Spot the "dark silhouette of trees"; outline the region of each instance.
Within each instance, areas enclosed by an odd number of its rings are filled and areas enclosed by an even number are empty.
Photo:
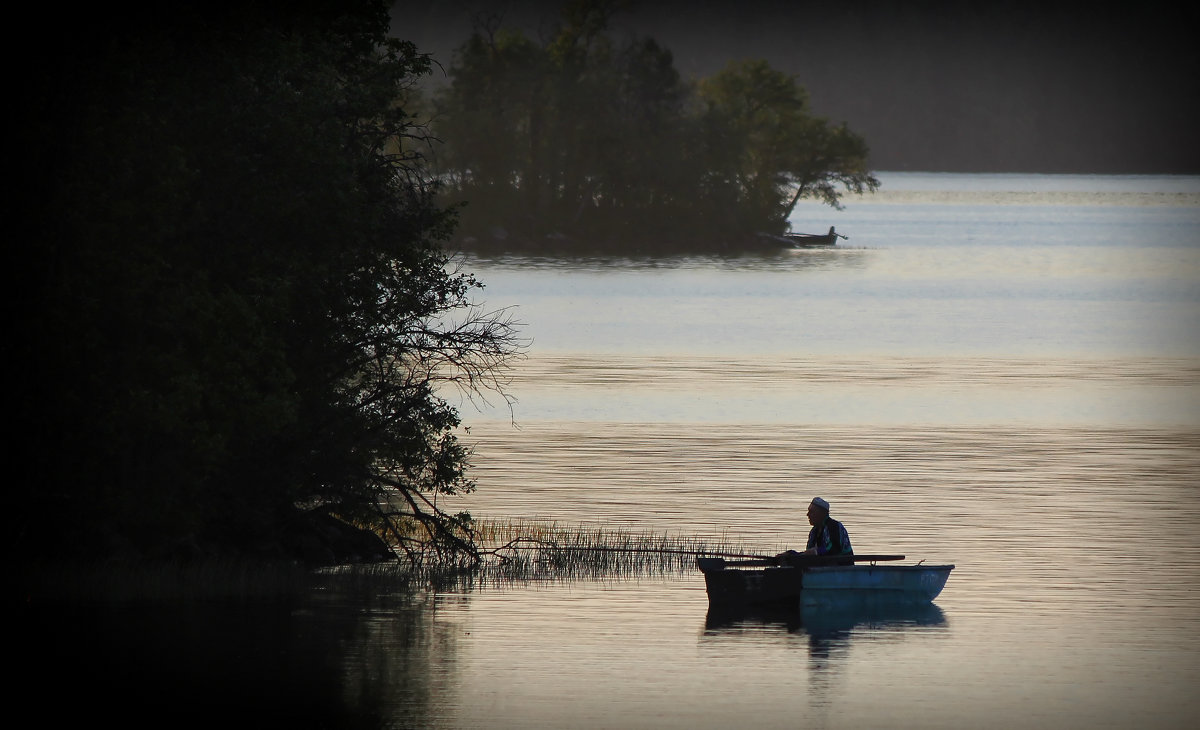
[[[450,84],[436,96],[438,135],[447,142],[437,159],[451,200],[467,200],[460,233],[477,240],[501,236],[527,244],[566,239],[597,245],[651,248],[664,246],[735,247],[762,233],[781,234],[798,199],[811,195],[837,207],[841,192],[873,190],[878,184],[866,168],[866,142],[849,130],[811,114],[805,92],[794,79],[757,60],[732,65],[696,86],[681,79],[670,52],[648,37],[616,42],[606,31],[613,3],[586,1],[566,5],[558,29],[542,44],[492,21],[483,23],[458,49],[449,70]]]
[[[868,151],[865,141],[843,125],[835,126],[809,113],[807,94],[793,77],[771,68],[764,60],[731,62],[725,69],[700,83],[700,96],[714,125],[723,135],[719,146],[725,157],[718,169],[729,170],[737,192],[739,209],[746,211],[748,226],[758,222],[764,230],[780,232],[799,199],[812,196],[837,209],[843,190],[860,194],[879,185],[866,166]]]
[[[169,556],[182,553],[284,556],[305,509],[320,505],[342,518],[398,539],[411,554],[471,555],[468,523],[436,508],[435,495],[470,490],[468,450],[454,437],[460,414],[444,399],[446,387],[503,394],[505,364],[521,350],[508,315],[474,307],[478,281],[453,267],[440,245],[454,225],[422,160],[428,136],[411,112],[413,84],[429,71],[430,60],[409,43],[387,38],[388,5],[377,0],[343,3],[178,4],[169,17],[85,15],[74,20],[86,31],[57,38],[56,55],[37,71],[24,102],[35,157],[27,172],[26,310],[12,355],[21,367],[15,414],[23,432],[22,473],[10,536],[21,554]]]

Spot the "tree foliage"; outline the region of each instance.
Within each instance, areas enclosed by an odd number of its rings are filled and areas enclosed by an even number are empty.
[[[71,37],[25,100],[43,156],[29,168],[29,316],[18,336],[17,358],[27,370],[16,409],[27,438],[26,477],[12,534],[20,551],[48,551],[39,530],[58,525],[70,536],[48,552],[164,554],[179,544],[244,553],[278,549],[303,507],[325,505],[343,517],[404,540],[415,557],[427,546],[453,555],[473,550],[464,522],[437,509],[435,495],[472,489],[468,450],[454,437],[460,416],[445,398],[445,386],[502,392],[506,364],[521,351],[513,323],[503,311],[489,313],[473,305],[480,282],[453,267],[439,245],[451,232],[455,216],[436,202],[437,189],[422,160],[428,134],[411,112],[415,82],[429,71],[430,60],[409,43],[387,38],[387,4],[362,0],[330,5],[251,3],[234,9],[183,3],[169,20],[91,25],[94,35]]]
[[[758,60],[738,63],[695,85],[681,79],[670,52],[648,37],[615,41],[606,31],[615,4],[596,0],[568,3],[557,29],[541,44],[496,22],[484,23],[457,51],[449,71],[450,83],[437,97],[437,132],[448,143],[437,161],[454,199],[466,200],[462,233],[486,239],[495,229],[533,241],[562,236],[596,242],[651,242],[732,243],[759,232],[783,233],[797,200],[811,196],[838,207],[841,191],[863,192],[879,185],[867,168],[867,146],[860,137],[811,113],[806,94],[794,79]]]
[[[699,92],[711,125],[721,137],[716,146],[726,154],[716,167],[726,172],[735,187],[739,208],[745,211],[748,223],[758,221],[769,231],[781,231],[799,199],[810,196],[838,208],[843,190],[861,194],[879,185],[867,168],[868,149],[864,140],[843,125],[834,126],[810,113],[808,95],[795,78],[773,69],[763,60],[731,62],[723,71],[701,82]]]

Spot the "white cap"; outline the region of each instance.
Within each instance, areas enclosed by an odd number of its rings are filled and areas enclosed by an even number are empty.
[[[813,499],[811,504],[820,508],[828,512],[829,510],[829,503],[825,500],[819,497]]]

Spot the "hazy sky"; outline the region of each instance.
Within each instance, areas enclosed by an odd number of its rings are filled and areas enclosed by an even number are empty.
[[[1189,4],[1146,2],[1128,5],[1052,2],[823,2],[763,0],[717,3],[669,1],[635,3],[613,18],[616,35],[651,35],[674,52],[678,69],[688,78],[710,74],[734,59],[758,57],[797,77],[810,92],[814,113],[847,123],[867,138],[876,169],[1054,172],[1200,172],[1200,154],[1193,135],[1200,125],[1200,56],[1191,46],[1199,15]],[[459,2],[402,0],[394,5],[394,31],[449,65],[452,50],[470,33],[473,20],[481,11],[499,14],[534,37],[553,25],[559,2]]]

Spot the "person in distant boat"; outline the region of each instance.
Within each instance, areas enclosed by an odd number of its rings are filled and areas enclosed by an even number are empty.
[[[829,517],[829,503],[821,497],[815,497],[807,509],[808,522],[812,525],[808,538],[806,548],[802,553],[792,550],[787,551],[776,556],[777,561],[785,563],[791,558],[801,555],[818,555],[823,556],[854,555],[847,531],[843,524]]]

